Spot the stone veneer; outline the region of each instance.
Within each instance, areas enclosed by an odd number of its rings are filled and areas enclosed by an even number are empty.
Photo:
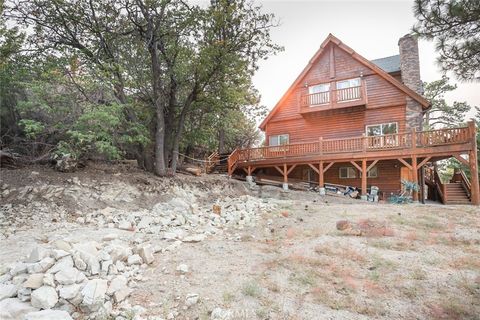
[[[399,39],[400,63],[401,75],[403,83],[408,87],[419,94],[423,94],[423,87],[420,75],[418,41],[414,36],[408,34]],[[423,116],[422,107],[418,102],[407,96],[406,107],[406,125],[407,129],[416,128],[418,131],[422,129]]]

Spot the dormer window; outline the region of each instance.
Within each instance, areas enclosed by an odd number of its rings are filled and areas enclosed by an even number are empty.
[[[361,98],[361,82],[360,78],[355,78],[351,79],[348,79],[336,82],[337,96],[337,101],[340,102],[356,100]]]
[[[311,107],[312,106],[330,103],[330,96],[329,92],[330,88],[330,83],[322,83],[324,84],[320,84],[309,86],[308,89],[309,93],[308,98],[308,103]]]

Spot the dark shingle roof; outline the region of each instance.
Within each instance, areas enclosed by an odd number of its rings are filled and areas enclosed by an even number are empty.
[[[392,56],[371,60],[373,63],[388,73],[396,72],[400,71],[400,55],[396,55]]]

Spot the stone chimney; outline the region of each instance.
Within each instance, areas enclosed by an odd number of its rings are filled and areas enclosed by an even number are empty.
[[[421,95],[423,94],[423,87],[420,75],[420,73],[418,43],[417,39],[413,35],[408,34],[399,39],[398,45],[399,45],[401,75],[402,81],[406,86]],[[422,107],[420,104],[411,98],[407,96],[406,115],[406,122],[407,130],[414,128],[418,130],[422,129],[423,116]]]

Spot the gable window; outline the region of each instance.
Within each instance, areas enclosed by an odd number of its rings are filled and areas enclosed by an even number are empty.
[[[279,135],[271,135],[269,138],[269,146],[277,146],[289,144],[289,135],[287,134],[283,134]]]
[[[360,99],[361,95],[360,84],[361,86],[360,78],[355,78],[351,79],[348,79],[336,82],[337,96],[337,100],[338,102],[349,101]]]
[[[372,167],[367,173],[367,177],[370,178],[377,178],[378,176],[378,167],[376,166]]]
[[[367,136],[376,136],[383,135],[394,134],[398,133],[398,126],[396,122],[391,122],[393,123],[387,123],[374,125],[370,125],[366,126],[366,132]]]
[[[356,170],[352,167],[340,167],[339,172],[339,177],[343,179],[356,178]]]
[[[330,88],[330,83],[322,83],[324,84],[320,84],[311,86],[308,87],[309,96],[308,94],[308,104],[311,106],[329,103],[330,101],[330,96],[329,92]]]

